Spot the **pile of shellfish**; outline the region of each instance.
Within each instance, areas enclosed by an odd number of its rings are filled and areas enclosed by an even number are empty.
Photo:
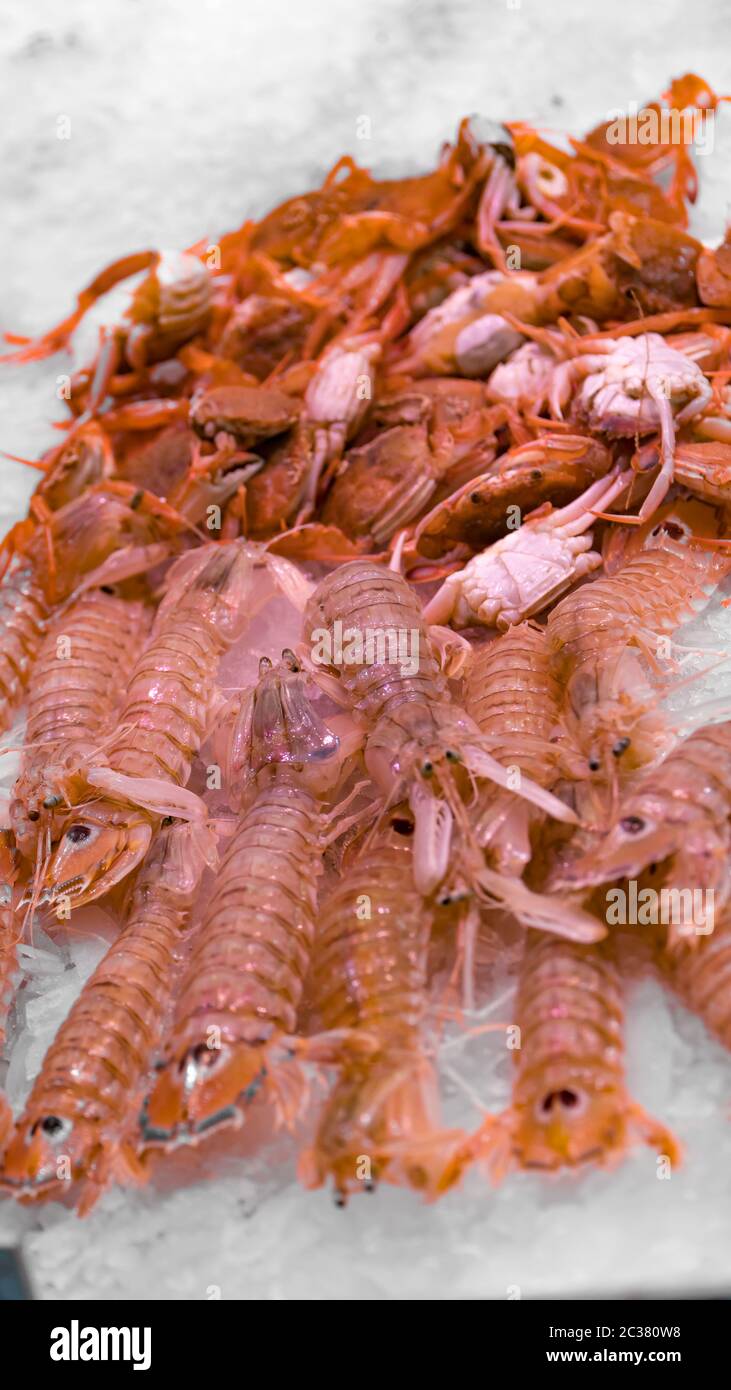
[[[80,295],[71,316],[37,340],[8,336],[7,364],[74,351],[63,440],[43,456],[27,514],[0,547],[0,715],[3,731],[23,727],[20,773],[1,810],[0,1043],[10,1034],[24,987],[19,953],[38,928],[59,941],[84,928],[84,907],[103,904],[119,930],[56,1033],[19,1115],[0,1092],[0,1190],[23,1201],[64,1200],[84,1215],[111,1184],[145,1183],[176,1148],[241,1128],[256,1111],[309,1136],[298,1169],[307,1187],[331,1183],[338,1201],[385,1180],[437,1198],[478,1163],[497,1179],[513,1166],[551,1170],[614,1162],[638,1139],[678,1162],[679,1141],[627,1094],[623,1061],[623,967],[615,929],[617,901],[661,904],[630,922],[656,971],[731,1046],[731,721],[697,722],[681,737],[664,702],[681,673],[675,634],[731,572],[731,236],[711,250],[686,230],[698,184],[688,144],[663,114],[711,121],[720,100],[701,78],[687,73],[656,102],[657,140],[623,144],[608,123],[559,145],[526,124],[465,119],[428,174],[383,182],[345,156],[316,191],[289,200],[260,221],[182,251],[140,251],[107,267]],[[480,950],[499,954],[520,939],[512,1030],[514,1093],[505,1114],[476,1116],[473,1133],[443,1123],[432,1024],[436,1002],[467,1028],[481,1000]]]

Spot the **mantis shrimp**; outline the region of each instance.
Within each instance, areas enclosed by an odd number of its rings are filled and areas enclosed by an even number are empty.
[[[3,884],[0,906],[0,1052],[5,1042],[5,1023],[12,993],[13,980],[18,964],[16,951],[19,935],[18,925],[12,906],[12,886],[18,874],[18,858],[11,830],[1,830],[0,835],[0,874]],[[2,1091],[0,1089],[0,1157],[12,1127],[12,1111]]]
[[[465,812],[465,802],[476,777],[512,790],[511,776],[489,750],[489,741],[460,706],[453,702],[431,646],[440,631],[427,628],[414,592],[402,576],[365,560],[343,565],[320,583],[309,600],[305,614],[305,638],[313,663],[327,666],[331,674],[318,677],[330,694],[349,706],[357,721],[365,727],[364,761],[387,809],[407,798],[415,817],[413,863],[414,883],[419,892],[429,896],[448,875],[468,880],[493,901],[506,902],[525,923],[591,940],[604,934],[600,925],[586,914],[563,904],[559,915],[554,901],[532,893],[515,879],[504,879],[487,868]],[[566,804],[527,777],[520,779],[520,794],[560,820],[575,823],[575,814]],[[457,831],[454,862],[450,860],[454,827]]]
[[[557,674],[565,684],[565,708],[569,734],[585,759],[589,775],[597,774],[614,786],[618,772],[635,769],[653,758],[664,737],[664,723],[651,713],[658,699],[648,680],[648,666],[657,666],[658,638],[673,632],[698,602],[706,598],[706,589],[728,571],[729,560],[678,541],[669,532],[661,528],[647,540],[647,548],[632,556],[615,575],[603,577],[565,597],[548,616],[547,635]]]
[[[625,1088],[622,1044],[623,1014],[620,979],[607,945],[584,946],[529,932],[521,965],[515,1013],[522,1043],[514,1053],[516,1069],[511,1106],[503,1116],[488,1117],[468,1146],[469,1154],[483,1159],[497,1182],[511,1165],[548,1170],[594,1162],[609,1167],[621,1158],[636,1135],[676,1165],[681,1153],[674,1137],[629,1097]]]
[[[554,878],[553,887],[582,888],[625,878],[635,879],[651,865],[670,861],[664,880],[664,888],[680,892],[692,883],[713,906],[696,914],[695,901],[689,912],[684,901],[670,927],[668,938],[671,947],[684,938],[690,946],[697,946],[699,939],[712,931],[713,912],[721,912],[731,896],[729,807],[731,796],[731,721],[697,730],[673,749],[659,766],[648,769],[630,785],[606,834],[593,842],[591,849],[565,864]]]
[[[338,1205],[344,1205],[348,1195],[382,1180],[415,1188],[433,1199],[448,1188],[459,1173],[453,1161],[465,1138],[459,1131],[445,1131],[440,1124],[437,1072],[425,1049],[427,947],[430,934],[430,913],[408,887],[412,876],[411,843],[395,827],[403,823],[396,817],[354,860],[324,904],[318,929],[312,981],[313,1008],[326,1031],[309,1041],[313,1056],[336,1064],[339,1072],[319,1119],[313,1146],[300,1157],[299,1174],[306,1187],[315,1187],[332,1178]]]
[[[80,809],[71,812],[45,874],[44,887],[48,900],[69,899],[75,907],[95,899],[125,877],[141,861],[162,818],[171,814],[192,819],[204,833],[202,801],[184,788],[219,701],[214,681],[221,654],[243,633],[259,607],[272,595],[272,582],[299,595],[310,587],[287,561],[239,540],[227,544],[211,543],[181,557],[167,575],[165,596],[158,610],[150,639],[134,667],[119,716],[119,727],[98,764],[84,770],[88,791]]]
[[[544,629],[527,621],[514,627],[497,640],[476,648],[465,679],[463,696],[465,709],[488,741],[494,755],[511,775],[518,788],[525,773],[534,784],[549,790],[561,774],[563,752],[561,740],[561,689],[552,666]],[[487,849],[497,868],[505,874],[521,875],[532,857],[531,828],[543,819],[544,810],[520,797],[519,791],[503,789],[496,794],[487,786],[481,789],[473,819],[480,844]]]
[[[469,774],[484,776],[504,786],[509,785],[505,769],[488,752],[485,740],[472,720],[453,702],[434,655],[429,632],[415,594],[403,577],[365,560],[343,565],[322,581],[309,600],[305,616],[305,636],[314,661],[338,676],[327,682],[327,690],[346,702],[367,728],[364,752],[366,767],[389,806],[408,798],[415,813],[414,880],[420,892],[430,893],[447,872],[453,823],[466,827],[462,798],[469,787]],[[574,820],[569,809],[525,778],[522,792],[567,820]]]
[[[0,657],[0,730],[8,727],[22,697],[54,604],[69,597],[80,582],[101,583],[127,577],[167,557],[171,540],[188,523],[160,499],[123,483],[108,483],[95,487],[43,519],[40,524],[19,523],[24,532],[11,538],[15,548],[0,587],[0,616],[6,635]],[[6,537],[5,549],[10,552],[11,544]]]
[[[36,660],[28,701],[24,754],[21,772],[13,790],[10,814],[18,848],[26,859],[32,860],[37,849],[49,851],[57,818],[84,793],[82,764],[92,758],[111,719],[124,685],[150,626],[151,609],[140,600],[130,600],[97,588],[83,594],[51,622]]]
[[[46,1054],[12,1138],[0,1176],[0,1183],[26,1201],[59,1198],[73,1183],[80,1189],[79,1212],[85,1215],[112,1181],[142,1181],[146,1174],[136,1154],[137,1121],[147,1076],[169,1013],[172,986],[180,968],[189,926],[189,914],[204,865],[187,826],[172,824],[159,832],[135,884],[128,916],[121,933],[86,984]]]
[[[731,1048],[731,934],[727,912],[713,927],[713,931],[703,935],[696,945],[690,945],[687,940],[676,940],[672,949],[663,950],[661,961],[665,976],[688,1008],[698,1015],[709,1029],[727,1049]]]
[[[295,1030],[299,1002],[312,951],[322,853],[334,826],[322,805],[340,775],[339,740],[316,716],[308,698],[303,674],[293,654],[286,650],[276,668],[267,657],[261,660],[259,682],[240,710],[232,733],[230,759],[233,784],[247,802],[218,867],[215,889],[207,907],[182,981],[159,1076],[147,1104],[144,1119],[146,1141],[166,1145],[207,1132],[221,1124],[240,1121],[242,1109],[265,1079],[276,1095],[289,1079],[275,1061],[287,1057],[287,1039]],[[339,832],[337,806],[333,814],[336,836]],[[285,1112],[288,1104],[280,1091],[279,1098]]]

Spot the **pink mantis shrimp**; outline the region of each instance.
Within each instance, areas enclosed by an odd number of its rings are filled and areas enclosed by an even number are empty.
[[[172,824],[161,829],[138,877],[123,929],[81,992],[47,1052],[10,1143],[0,1175],[0,1185],[29,1202],[58,1198],[73,1187],[80,1214],[87,1213],[111,1181],[140,1182],[146,1174],[136,1154],[138,1118],[148,1074],[171,1010],[171,994],[182,965],[189,926],[189,913],[205,865],[187,826]]]
[[[511,1106],[503,1116],[489,1116],[468,1146],[471,1155],[483,1159],[496,1182],[513,1166],[549,1171],[594,1162],[610,1167],[619,1161],[634,1138],[641,1138],[676,1165],[681,1154],[675,1138],[628,1096],[624,1082],[622,993],[619,975],[606,945],[583,946],[536,934],[528,935],[520,974],[515,1013],[522,1044],[515,1051],[516,1071]]]
[[[345,564],[323,580],[310,597],[305,614],[305,640],[313,665],[321,667],[318,678],[333,696],[348,707],[365,734],[364,755],[366,767],[382,797],[384,809],[408,799],[415,817],[413,864],[415,886],[421,894],[430,895],[446,877],[464,876],[494,900],[508,902],[524,923],[592,940],[604,934],[601,925],[584,913],[563,905],[557,915],[556,903],[488,870],[466,814],[465,805],[477,778],[511,789],[511,776],[490,751],[490,743],[460,705],[452,699],[434,652],[445,634],[425,624],[416,595],[402,576],[365,560]],[[574,811],[527,776],[521,779],[520,794],[560,820],[576,823]]]
[[[358,852],[325,902],[319,923],[312,973],[313,1009],[324,1032],[303,1041],[303,1053],[338,1066],[335,1084],[321,1111],[313,1144],[300,1158],[299,1174],[306,1187],[317,1187],[332,1178],[337,1205],[344,1205],[349,1194],[372,1187],[379,1180],[412,1187],[433,1200],[459,1176],[455,1158],[465,1140],[459,1131],[445,1130],[440,1122],[438,1084],[434,1062],[425,1051],[427,958],[432,912],[411,890],[411,841],[400,833],[402,822],[396,818],[381,828],[377,840]]]
[[[220,657],[248,627],[255,613],[278,585],[296,593],[299,602],[311,587],[288,562],[242,540],[224,544],[212,543],[183,556],[167,575],[165,596],[157,613],[151,636],[133,671],[119,716],[119,727],[97,764],[86,769],[87,796],[71,811],[44,877],[45,893],[52,904],[61,897],[77,906],[92,900],[122,880],[141,861],[162,818],[170,814],[191,819],[204,832],[205,811],[200,798],[185,789],[191,767],[220,703],[215,677]]]
[[[324,847],[341,830],[338,806],[328,815],[325,806],[342,774],[338,737],[318,719],[310,704],[303,675],[293,653],[286,651],[277,667],[262,657],[259,682],[241,708],[233,730],[229,760],[233,789],[246,803],[218,866],[216,885],[205,910],[182,981],[156,1084],[145,1107],[144,1141],[165,1147],[203,1135],[222,1124],[240,1123],[244,1107],[260,1087],[266,1084],[287,1113],[286,1084],[296,1084],[294,1068],[276,1067],[287,1058],[314,941],[318,885]]]

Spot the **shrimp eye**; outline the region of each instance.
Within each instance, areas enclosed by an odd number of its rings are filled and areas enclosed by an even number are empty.
[[[612,749],[613,756],[620,757],[629,746],[631,741],[629,737],[623,737],[616,742]]]
[[[28,820],[32,822],[37,822],[40,817],[40,813],[37,811],[28,811]]]
[[[595,758],[590,758],[588,764],[590,771],[598,771],[601,765],[599,760]]]
[[[543,1114],[548,1115],[559,1109],[568,1110],[575,1110],[580,1105],[580,1097],[576,1092],[568,1088],[564,1088],[548,1093],[542,1100],[540,1108]]]
[[[620,821],[620,828],[630,835],[638,834],[645,829],[645,822],[641,817],[635,816],[627,816]]]
[[[394,817],[390,823],[395,832],[404,836],[408,836],[413,834],[415,829],[414,822],[405,817]]]
[[[295,673],[299,672],[301,668],[296,656],[292,650],[287,648],[282,650],[282,658],[286,665]]]
[[[79,844],[83,843],[90,838],[92,832],[88,827],[81,825],[72,825],[66,833],[66,839],[73,844]]]
[[[461,763],[461,757],[459,753],[451,749],[447,749],[445,752],[445,758],[448,763]]]
[[[61,797],[57,795],[50,795],[43,800],[43,807],[46,809],[52,809],[58,806],[61,801]]]
[[[46,1116],[41,1123],[41,1127],[44,1133],[52,1136],[62,1130],[63,1126],[63,1122],[58,1117],[52,1116]]]
[[[69,1121],[53,1115],[47,1115],[33,1125],[31,1130],[31,1134],[35,1134],[39,1129],[49,1138],[57,1139],[69,1133],[71,1129],[71,1125]]]
[[[423,762],[421,770],[423,777],[430,777],[433,772],[433,764],[429,759]]]

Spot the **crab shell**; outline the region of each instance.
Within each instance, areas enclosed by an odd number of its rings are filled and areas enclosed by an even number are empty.
[[[500,459],[485,473],[469,482],[431,511],[418,527],[414,540],[418,553],[431,559],[440,558],[458,546],[479,552],[506,532],[510,507],[518,507],[523,517],[547,500],[558,508],[576,498],[592,483],[606,475],[613,463],[611,452],[597,441],[581,436],[549,436],[511,452]]]
[[[204,439],[214,439],[219,432],[226,432],[243,443],[280,434],[295,423],[299,415],[299,406],[296,400],[282,392],[269,388],[228,385],[213,388],[192,399],[190,413],[190,423],[197,434]]]
[[[679,423],[701,412],[711,399],[712,389],[705,375],[693,360],[667,345],[660,335],[650,333],[618,340],[606,359],[600,354],[591,354],[578,362],[591,369],[576,398],[577,413],[586,419],[590,427],[613,436],[624,437],[653,432],[661,428],[662,418],[659,405],[653,394],[657,392],[667,397]]]

